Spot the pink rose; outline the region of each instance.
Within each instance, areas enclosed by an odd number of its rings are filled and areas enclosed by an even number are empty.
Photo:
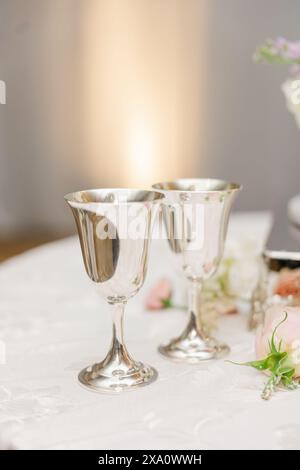
[[[275,289],[275,293],[283,297],[286,297],[290,295],[296,296],[300,296],[300,269],[296,269],[294,270],[283,270],[280,275]]]
[[[258,328],[256,336],[256,344],[255,346],[257,359],[260,360],[268,356],[270,352],[269,340],[270,341],[275,328],[285,316],[287,313],[287,318],[278,328],[275,335],[275,343],[278,348],[281,340],[282,342],[280,350],[288,353],[290,363],[295,369],[295,377],[300,377],[300,307],[276,306],[271,306],[266,312],[264,324]]]
[[[151,290],[146,300],[146,308],[150,310],[159,310],[171,306],[171,300],[172,290],[170,281],[164,278],[157,282],[157,283]]]

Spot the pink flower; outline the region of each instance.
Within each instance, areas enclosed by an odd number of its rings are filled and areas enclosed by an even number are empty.
[[[300,307],[274,306],[269,308],[266,312],[264,324],[258,328],[256,336],[256,342],[255,346],[257,359],[260,360],[267,357],[270,353],[270,348],[269,341],[271,340],[272,334],[275,328],[285,316],[287,313],[287,320],[280,324],[276,332],[275,342],[278,349],[280,341],[282,341],[280,350],[288,353],[290,363],[295,369],[295,377],[300,377]]]
[[[300,269],[293,270],[284,270],[280,275],[275,290],[275,294],[282,296],[282,297],[286,297],[290,295],[296,296],[300,296]]]
[[[171,284],[169,280],[164,278],[157,282],[157,283],[151,290],[146,300],[146,308],[150,310],[159,310],[171,306],[171,299],[172,291]]]
[[[238,313],[238,309],[234,302],[230,299],[224,299],[226,298],[214,301],[214,307],[219,315],[229,315],[236,314]]]

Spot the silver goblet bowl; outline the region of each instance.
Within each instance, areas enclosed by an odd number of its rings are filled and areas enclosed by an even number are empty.
[[[201,310],[201,289],[203,282],[214,274],[220,263],[223,253],[230,211],[235,198],[241,188],[240,184],[230,183],[217,179],[180,179],[172,181],[153,184],[153,189],[160,191],[165,195],[162,205],[163,215],[169,246],[177,259],[181,264],[183,272],[189,283],[189,322],[182,334],[158,349],[163,355],[176,360],[194,363],[204,360],[222,356],[229,351],[228,346],[219,342],[208,334],[202,319]]]

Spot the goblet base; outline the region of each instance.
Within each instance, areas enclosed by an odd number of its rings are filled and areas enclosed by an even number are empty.
[[[168,358],[176,361],[194,364],[204,361],[223,357],[230,352],[230,348],[226,344],[218,342],[216,339],[212,338],[203,339],[198,336],[192,339],[180,337],[171,341],[169,344],[160,346],[159,351],[161,354]]]
[[[193,364],[204,361],[223,357],[230,352],[230,348],[225,344],[218,341],[214,338],[208,336],[204,329],[200,327],[197,321],[196,315],[192,312],[188,323],[182,334],[178,337],[170,341],[167,345],[163,345],[159,347],[159,352],[166,357],[173,360]]]
[[[95,364],[84,369],[79,373],[78,378],[81,385],[90,390],[101,393],[116,393],[116,394],[150,384],[157,379],[158,374],[156,370],[148,365],[139,362],[135,362],[133,367],[128,368],[127,370],[121,369],[109,370],[101,363]]]

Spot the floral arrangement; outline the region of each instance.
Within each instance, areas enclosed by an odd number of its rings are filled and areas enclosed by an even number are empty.
[[[223,287],[219,284],[217,289],[212,289],[205,286],[202,291],[202,309],[201,314],[202,320],[208,332],[216,328],[219,315],[239,313],[233,298],[226,295],[222,288]],[[174,290],[171,281],[166,278],[162,278],[153,286],[148,295],[145,306],[147,310],[156,311],[160,311],[166,309],[178,309],[187,311],[187,305],[180,305],[175,302],[173,294]]]
[[[239,310],[238,306],[241,299],[245,300],[249,300],[258,278],[259,272],[258,256],[255,249],[250,242],[245,241],[242,243],[235,243],[231,246],[229,244],[224,258],[215,276],[211,279],[204,282],[202,290],[203,306],[202,317],[207,329],[214,329],[217,325],[217,320],[220,315],[232,314],[236,314]],[[163,278],[158,281],[150,291],[146,299],[146,309],[153,311],[176,308],[179,309],[187,309],[186,305],[178,305],[175,300],[174,287],[169,278]]]
[[[273,306],[267,310],[264,323],[258,328],[256,336],[256,356],[257,360],[238,364],[252,367],[269,375],[269,378],[262,392],[262,398],[268,400],[278,387],[285,388],[289,390],[293,390],[299,387],[300,381],[300,307],[291,307]]]
[[[230,268],[234,261],[230,259],[225,259],[222,264],[222,270],[211,280],[204,283],[202,291],[203,305],[203,315],[211,327],[218,314],[230,314],[237,313],[237,307],[235,303],[235,295],[231,293],[230,286]],[[175,308],[176,309],[187,309],[187,305],[178,305],[174,299],[174,290],[171,281],[166,278],[162,278],[154,285],[146,299],[146,308],[149,310],[159,310]]]
[[[280,37],[274,40],[269,40],[263,45],[258,48],[254,56],[254,58],[257,62],[281,64],[289,65],[291,78],[287,79],[282,86],[282,90],[285,96],[288,109],[295,117],[298,126],[300,129],[300,41],[292,42],[284,38]]]

